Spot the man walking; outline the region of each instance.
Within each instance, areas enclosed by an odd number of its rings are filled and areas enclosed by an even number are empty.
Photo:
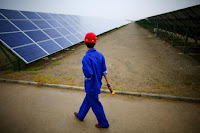
[[[78,113],[76,112],[74,112],[74,114],[79,120],[83,121],[88,112],[90,108],[91,107],[98,121],[98,124],[94,125],[98,128],[105,128],[109,127],[109,124],[105,115],[103,107],[100,101],[98,96],[101,92],[101,87],[102,83],[101,81],[103,76],[104,76],[107,83],[108,88],[111,90],[112,90],[112,86],[111,85],[108,81],[106,64],[105,63],[105,59],[103,55],[94,48],[95,45],[97,41],[97,38],[95,34],[91,32],[86,34],[84,41],[86,45],[88,50],[82,60],[82,68],[85,80],[84,79],[84,83],[86,95]]]

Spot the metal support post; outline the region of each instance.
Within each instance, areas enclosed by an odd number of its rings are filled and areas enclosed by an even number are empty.
[[[174,46],[174,39],[176,35],[176,28],[177,20],[175,18],[175,25],[173,27],[173,35],[172,46]]]
[[[21,62],[25,63],[19,58],[11,51],[6,47],[2,45],[1,46],[1,41],[0,43],[0,48],[1,50],[8,59],[13,66],[14,70],[16,71],[20,71],[21,69],[20,62]],[[7,53],[6,51],[8,51],[16,60],[17,64],[17,66],[14,62]]]
[[[198,46],[198,42],[199,38],[196,38],[194,39],[195,41],[187,50],[186,49],[184,54],[191,50],[194,45],[197,44]]]
[[[190,26],[190,21],[189,19],[189,24],[187,25],[186,34],[184,45],[184,50],[183,48],[184,55],[186,52],[186,46],[188,43],[188,34]]]
[[[156,36],[160,36],[158,35],[159,29],[159,23],[157,19],[155,19],[155,22],[156,26],[155,24],[156,30]]]
[[[16,65],[9,56],[0,44],[0,48],[1,50],[10,62],[13,66],[14,70],[17,71],[18,69]]]

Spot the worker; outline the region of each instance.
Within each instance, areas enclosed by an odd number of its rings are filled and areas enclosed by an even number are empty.
[[[98,124],[94,125],[98,128],[108,128],[109,126],[103,107],[100,101],[99,100],[99,96],[98,96],[101,92],[101,87],[102,83],[101,81],[103,76],[104,76],[108,87],[108,89],[112,90],[112,86],[111,85],[108,81],[107,70],[105,62],[105,59],[102,53],[98,52],[94,47],[97,41],[97,37],[94,33],[90,32],[86,34],[84,41],[86,45],[88,50],[82,60],[82,67],[84,78],[84,84],[86,95],[80,108],[79,112],[74,112],[74,114],[79,120],[83,121],[88,112],[90,108],[91,107],[98,121]]]

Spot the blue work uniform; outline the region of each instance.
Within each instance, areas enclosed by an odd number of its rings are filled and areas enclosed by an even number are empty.
[[[82,67],[85,80],[84,81],[86,95],[78,113],[78,118],[82,121],[85,117],[90,108],[91,107],[94,113],[95,114],[100,126],[103,127],[109,127],[109,124],[107,120],[104,112],[103,107],[100,101],[98,95],[102,92],[100,91],[102,83],[101,81],[103,76],[107,74],[106,64],[105,63],[105,59],[103,55],[94,48],[93,48],[89,50],[88,50],[86,54],[83,58],[82,61]]]

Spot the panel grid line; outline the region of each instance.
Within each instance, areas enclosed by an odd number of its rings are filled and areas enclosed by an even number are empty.
[[[21,31],[21,33],[31,40],[33,42],[41,49],[48,55],[50,54],[40,46],[32,39],[27,35],[20,29],[14,24],[9,20],[8,20],[12,25],[20,31]],[[23,57],[18,54],[17,54],[24,62],[25,59]],[[10,45],[9,47],[4,41],[4,45],[5,44],[11,49]],[[8,18],[3,15],[3,14],[1,15],[5,18]],[[13,49],[13,51],[14,51],[14,50]],[[15,53],[16,53],[16,52],[15,51]],[[26,62],[27,64],[27,61]]]
[[[71,28],[72,26],[72,25],[68,23],[68,22],[63,19],[64,21],[70,25]],[[77,38],[77,37],[73,35],[73,32],[72,35],[80,41],[81,41],[81,40]],[[67,30],[69,31],[68,28]],[[61,16],[61,18],[62,18],[62,17]],[[71,31],[70,30],[70,32],[71,32]]]
[[[64,48],[57,43],[57,42],[55,42],[48,34],[43,31],[43,29],[39,28],[38,26],[31,21],[32,24],[34,24],[37,28],[41,29],[41,30],[46,35],[55,43],[62,49]],[[20,12],[20,13],[30,21],[29,18],[27,18],[25,15]],[[39,15],[36,13],[39,16]],[[37,42],[37,43],[39,43]],[[41,17],[41,16],[40,16]],[[39,45],[39,44],[38,45]]]

